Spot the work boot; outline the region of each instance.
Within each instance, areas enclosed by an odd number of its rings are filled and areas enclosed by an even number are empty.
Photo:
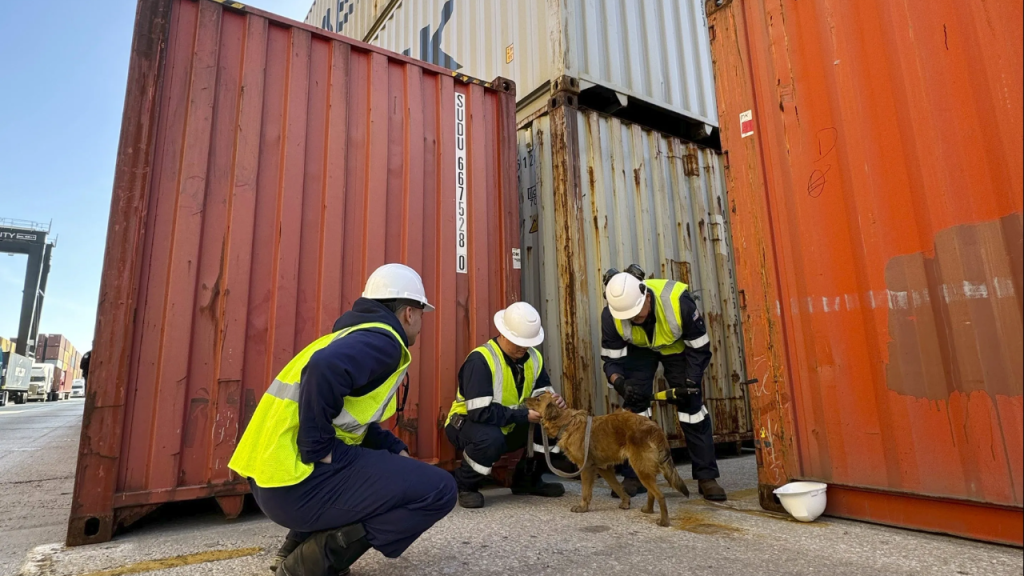
[[[278,568],[285,559],[302,543],[298,540],[286,539],[273,558],[270,565],[270,570],[272,573],[276,573]]]
[[[458,503],[461,507],[469,509],[476,509],[484,507],[484,496],[477,490],[468,490],[460,489],[458,496]]]
[[[725,490],[719,485],[715,479],[702,479],[698,481],[698,491],[706,500],[719,502],[728,500]]]
[[[622,485],[627,495],[631,498],[639,494],[643,494],[648,492],[647,488],[636,478],[628,477],[623,479]],[[620,497],[611,489],[610,496],[614,498]]]
[[[544,469],[539,466],[537,460],[529,460],[524,466],[521,461],[514,474],[511,490],[514,495],[532,495],[544,497],[561,497],[565,492],[564,486],[560,483],[548,483],[543,480]]]
[[[325,576],[330,575],[347,576],[350,572],[350,566],[372,547],[366,538],[362,524],[353,524],[342,528],[315,533],[293,551],[278,567],[276,576]]]

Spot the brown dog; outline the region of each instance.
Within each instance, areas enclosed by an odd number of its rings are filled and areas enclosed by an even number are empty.
[[[630,509],[630,499],[615,476],[613,467],[628,459],[640,481],[648,490],[647,504],[641,511],[647,514],[653,513],[653,503],[656,498],[661,510],[660,526],[669,527],[668,513],[664,496],[656,484],[659,471],[672,487],[688,497],[689,490],[674,467],[668,441],[662,429],[648,418],[628,412],[619,412],[593,418],[589,452],[589,457],[585,458],[584,450],[587,415],[586,411],[558,408],[549,392],[536,397],[525,400],[526,407],[539,413],[544,431],[549,437],[558,437],[557,445],[572,462],[581,467],[582,499],[579,505],[572,508],[572,512],[587,512],[591,501],[595,474],[600,474],[621,499],[620,509]]]

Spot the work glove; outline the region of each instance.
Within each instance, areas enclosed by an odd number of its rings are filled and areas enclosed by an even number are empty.
[[[616,379],[610,383],[613,388],[622,398],[626,398],[626,389],[625,384],[628,379],[621,377]]]
[[[623,406],[627,410],[638,413],[646,411],[650,406],[652,394],[650,382],[645,382],[633,379],[627,379],[624,386],[625,392]]]

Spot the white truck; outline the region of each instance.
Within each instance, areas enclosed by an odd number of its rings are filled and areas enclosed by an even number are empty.
[[[54,372],[56,367],[50,364],[42,363],[33,363],[32,370],[27,398],[28,401],[47,401],[52,399],[52,394],[54,390]]]
[[[72,383],[70,398],[85,398],[85,379],[74,379]]]

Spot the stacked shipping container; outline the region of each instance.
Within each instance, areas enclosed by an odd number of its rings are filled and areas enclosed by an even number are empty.
[[[60,374],[60,379],[55,379],[54,393],[66,394],[70,392],[73,380],[81,377],[80,363],[81,355],[68,339],[60,334],[41,335],[37,338],[36,361],[53,365],[60,370],[54,374]]]
[[[516,81],[520,107],[534,99],[546,100],[549,92],[565,88],[556,85],[564,78],[574,79],[581,90],[595,86],[610,89],[626,99],[637,99],[694,120],[717,126],[717,112],[704,6],[701,0],[608,0],[601,2],[571,0],[315,0],[305,22],[479,78],[507,77]]]
[[[716,441],[729,443],[752,438],[733,262],[722,158],[716,152],[588,108],[580,103],[631,118],[640,102],[645,115],[664,129],[707,136],[718,121],[704,8],[699,0],[608,1],[596,4],[582,0],[434,0],[411,2],[344,2],[317,0],[307,21],[480,78],[499,74],[516,80],[524,297],[541,311],[549,336],[543,348],[547,365],[573,404],[603,413],[616,407],[620,398],[606,386],[601,368],[599,315],[604,305],[601,278],[605,269],[638,263],[654,277],[686,281],[706,311],[715,355],[704,384],[707,408],[712,412]],[[671,411],[659,406],[655,416],[676,445],[683,443],[681,429]],[[666,385],[659,375],[655,387]]]

